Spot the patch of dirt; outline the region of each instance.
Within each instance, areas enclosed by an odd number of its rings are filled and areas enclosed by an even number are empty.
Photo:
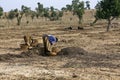
[[[22,58],[35,57],[40,56],[43,52],[43,47],[35,47],[27,51],[24,51],[19,54],[11,54],[9,53],[5,54],[1,54],[0,57],[0,61],[4,61],[8,60],[6,61],[17,58]]]
[[[62,55],[66,56],[64,55],[68,56],[72,56],[76,57],[74,56],[85,55],[87,53],[89,53],[83,49],[79,47],[68,47],[66,48],[60,49],[62,50],[58,53],[61,55]]]
[[[7,53],[9,54],[4,54],[0,55],[0,61],[10,60],[16,58],[24,58],[33,57],[34,58],[35,57],[42,56],[44,49],[43,51],[43,47],[37,46],[35,47],[30,49],[30,50],[23,52],[20,54],[13,54]],[[84,55],[86,55],[88,52],[81,48],[77,47],[66,47],[68,48],[64,48],[59,51],[57,56],[61,56],[74,57]]]
[[[1,20],[0,24],[5,26],[5,28],[0,28],[0,80],[11,80],[13,79],[18,80],[22,79],[23,80],[120,80],[120,29],[119,25],[115,28],[111,28],[109,32],[106,32],[106,22],[103,20],[98,21],[94,26],[89,26],[89,25],[94,19],[91,15],[90,17],[88,12],[87,16],[84,21],[85,23],[83,24],[84,30],[77,30],[77,26],[79,25],[77,21],[73,16],[68,13],[68,15],[64,16],[61,21],[43,21],[43,19],[37,19],[32,23],[27,25],[21,24],[21,26],[16,26],[16,20],[12,21],[14,26],[13,27],[11,23],[8,28],[2,21],[4,20]],[[41,56],[41,54],[43,50],[38,47],[32,49],[24,52],[19,50],[21,42],[22,44],[23,42],[23,35],[28,33],[36,39],[41,38],[42,34],[51,34],[57,36],[59,40],[55,46],[62,50],[60,51],[58,56]],[[64,30],[65,27],[69,26],[71,25],[73,26],[73,30]],[[70,21],[68,20],[71,16],[74,20]],[[116,20],[119,22],[120,20]],[[87,11],[90,12],[92,11]]]

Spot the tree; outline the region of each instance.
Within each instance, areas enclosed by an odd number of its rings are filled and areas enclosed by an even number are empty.
[[[56,12],[54,11],[52,11],[50,17],[50,19],[51,21],[58,20],[58,17]]]
[[[27,18],[30,14],[31,10],[30,7],[29,7],[22,5],[21,8],[23,13],[25,14],[26,18],[27,20]]]
[[[73,15],[77,15],[79,19],[79,24],[83,23],[82,22],[82,20],[84,12],[84,2],[82,0],[81,2],[78,0],[73,0],[72,3]]]
[[[14,10],[11,10],[8,14],[7,18],[11,20],[13,20],[16,16],[14,15],[16,15]]]
[[[98,19],[106,19],[108,22],[107,31],[109,31],[109,29],[111,26],[112,20],[114,20],[116,18],[120,16],[120,0],[103,0],[99,2],[98,3],[99,6],[97,6],[96,11],[97,9],[95,17]]]
[[[67,10],[72,11],[72,5],[67,4],[66,7]]]
[[[44,8],[43,9],[43,4],[42,4],[38,2],[37,5],[38,3],[38,7],[36,8],[37,14],[37,19],[40,15],[41,18],[43,16],[43,12]]]
[[[90,24],[92,27],[99,19],[98,15],[99,17],[99,11],[96,11],[96,15],[93,17],[95,17],[95,21],[94,19],[93,23]],[[100,2],[98,2],[95,7],[96,10],[100,10],[101,6],[100,8]]]
[[[61,11],[67,11],[67,8],[63,7],[62,6]]]
[[[45,13],[43,14],[46,19],[50,17],[49,12],[49,8],[44,8],[43,12]]]
[[[21,24],[21,20],[23,16],[24,12],[23,11],[20,11],[17,9],[14,10],[15,14],[15,15],[17,19],[17,25],[19,26]],[[22,10],[23,7],[21,7],[21,10]]]
[[[14,11],[15,10],[11,10],[7,13],[9,14],[5,13],[5,16],[7,20],[8,26],[10,25],[9,19],[10,20],[12,21],[16,16],[14,15],[16,15]]]
[[[86,8],[89,9],[90,9],[90,1],[86,1]]]
[[[63,15],[63,11],[59,11],[58,14],[58,19],[61,20]]]
[[[31,13],[30,11],[32,22],[34,18],[35,18],[36,14],[36,12],[31,10]]]
[[[63,11],[59,11],[59,17],[62,17],[63,15]]]
[[[3,9],[4,8],[0,7],[0,18],[3,14]]]
[[[50,17],[49,18],[51,21],[58,20],[58,16],[56,11],[54,10],[56,10],[52,5],[50,8]]]
[[[55,10],[53,6],[51,6],[50,9],[51,13],[52,12]]]

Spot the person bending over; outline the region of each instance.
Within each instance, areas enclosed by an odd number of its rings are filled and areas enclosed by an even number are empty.
[[[58,43],[58,38],[52,35],[43,34],[45,35],[42,36],[44,48],[44,54],[42,55],[48,55],[46,56],[53,55],[57,55],[57,53],[52,52],[53,46],[57,41]]]

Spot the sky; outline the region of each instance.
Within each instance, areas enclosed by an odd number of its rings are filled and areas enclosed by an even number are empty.
[[[5,12],[10,11],[12,9],[17,9],[15,8],[21,9],[21,5],[24,5],[31,8],[32,10],[36,9],[34,8],[37,7],[37,3],[39,2],[45,6],[43,7],[47,7],[54,6],[52,7],[56,8],[60,10],[61,8],[66,6],[66,4],[71,4],[72,2],[72,0],[0,0],[0,5],[3,9]],[[93,9],[97,3],[97,2],[101,0],[79,0],[82,1],[90,1],[90,5],[92,6],[89,6]]]

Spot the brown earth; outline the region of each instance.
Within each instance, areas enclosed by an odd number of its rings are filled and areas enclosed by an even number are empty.
[[[106,32],[106,21],[102,20],[103,21],[99,21],[93,26],[89,26],[89,24],[95,19],[90,15],[94,15],[91,11],[87,11],[85,15],[84,16],[84,25],[83,23],[84,30],[77,30],[77,26],[78,26],[77,22],[78,20],[74,18],[75,16],[70,16],[72,15],[68,13],[65,13],[65,15],[62,19],[62,21],[51,21],[53,22],[48,21],[40,20],[42,21],[37,20],[30,24],[26,25],[24,19],[21,26],[16,26],[15,24],[15,19],[13,22],[14,24],[9,24],[11,25],[5,24],[4,20],[1,21],[1,25],[3,25],[6,27],[1,27],[0,32],[0,79],[3,80],[120,80],[120,25],[114,28],[111,28],[109,32]],[[24,34],[29,34],[33,36],[33,38],[41,38],[42,34],[52,34],[58,37],[59,40],[56,46],[61,49],[61,50],[57,56],[41,56],[40,54],[43,50],[41,49],[42,45],[39,46],[28,51],[23,52],[19,49],[20,47],[19,45],[23,43],[23,38]],[[65,30],[66,27],[73,25],[73,30]],[[74,19],[72,21],[68,21],[70,17]],[[113,22],[119,22],[120,20],[117,20]]]

